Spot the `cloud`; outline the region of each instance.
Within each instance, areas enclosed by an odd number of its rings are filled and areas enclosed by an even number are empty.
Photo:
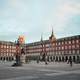
[[[76,0],[6,0],[2,1],[4,2],[0,2],[4,4],[4,5],[0,6],[0,26],[2,27],[0,31],[2,34],[0,35],[4,34],[8,34],[9,38],[13,34],[15,34],[14,38],[15,40],[15,36],[19,36],[17,35],[22,34],[28,37],[27,38],[27,39],[29,42],[33,40],[34,41],[39,40],[40,38],[40,36],[43,32],[44,38],[44,39],[48,39],[49,35],[50,37],[52,27],[53,25],[54,32],[56,35],[61,33],[65,31],[64,30],[70,26],[70,23],[69,23],[72,18],[77,15],[79,16],[80,14],[80,1]],[[71,23],[74,24],[74,22]],[[68,27],[67,25],[68,23]],[[71,27],[73,27],[72,25]],[[12,34],[10,34],[11,32]]]
[[[53,27],[56,27],[56,31],[60,31],[65,30],[63,29],[67,26],[65,26],[67,22],[69,19],[70,18],[76,15],[76,14],[80,14],[80,6],[77,5],[80,5],[80,3],[74,4],[68,2],[64,2],[66,3],[60,5],[60,6],[57,7],[56,12],[54,15],[55,15],[55,19],[54,17],[55,21],[54,20],[55,24],[54,22],[55,26]]]

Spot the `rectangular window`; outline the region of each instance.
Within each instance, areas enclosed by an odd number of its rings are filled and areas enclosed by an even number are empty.
[[[56,45],[57,47],[57,42]]]
[[[7,57],[9,55],[7,52]]]
[[[75,45],[72,45],[73,50],[75,47]]]
[[[67,49],[67,46],[65,46],[65,49]]]
[[[75,54],[75,50],[72,50],[72,53]]]
[[[57,51],[57,46],[56,49]]]
[[[79,54],[79,50],[77,50],[77,54]]]
[[[62,46],[62,50],[64,50],[64,46]]]
[[[71,44],[71,41],[69,41],[69,44]]]
[[[76,48],[79,48],[79,45],[76,45]]]
[[[64,54],[64,51],[62,51],[62,54]]]
[[[3,45],[1,45],[1,48],[3,48]]]
[[[60,51],[60,46],[59,49]]]
[[[67,44],[67,41],[65,41],[65,44]]]
[[[6,48],[6,45],[4,45],[4,48]]]
[[[8,48],[9,48],[8,44],[7,47]]]
[[[72,40],[73,45],[75,42],[75,40]]]
[[[60,45],[62,43],[59,42],[58,44]]]
[[[71,46],[69,46],[69,49],[71,49]]]
[[[64,42],[61,43],[64,44]]]
[[[65,54],[67,54],[67,51],[65,51]]]
[[[79,43],[79,40],[76,40],[76,43]]]
[[[71,50],[70,49],[69,54],[71,54]]]

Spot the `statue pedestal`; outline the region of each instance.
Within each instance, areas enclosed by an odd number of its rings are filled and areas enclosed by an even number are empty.
[[[26,55],[22,54],[20,58],[21,62],[22,63],[26,63]]]
[[[20,57],[22,56],[16,55],[16,63],[13,64],[12,67],[22,66],[21,60]]]

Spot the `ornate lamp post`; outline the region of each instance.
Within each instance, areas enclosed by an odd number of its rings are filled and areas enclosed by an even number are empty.
[[[22,66],[22,61],[21,60],[22,54],[25,54],[23,47],[23,43],[22,45],[23,41],[22,43],[23,39],[22,37],[19,37],[15,44],[16,46],[16,57],[15,55],[16,59],[16,63],[15,63],[11,66]]]
[[[16,48],[16,53],[15,57],[16,61],[15,59],[16,62],[11,66],[21,66],[22,65],[20,57],[21,57],[21,49],[19,41],[19,39],[15,42]]]

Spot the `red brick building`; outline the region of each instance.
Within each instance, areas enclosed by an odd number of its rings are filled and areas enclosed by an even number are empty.
[[[52,33],[50,37],[49,36],[49,40],[43,40],[41,37],[41,40],[37,42],[30,43],[24,44],[24,51],[26,55],[26,60],[37,60],[39,58],[41,61],[44,54],[45,55],[47,56],[47,60],[50,61],[66,61],[70,58],[73,58],[71,59],[75,62],[80,62],[80,35],[73,36],[61,38],[60,39],[56,39],[56,38],[53,33],[53,30]],[[14,60],[15,56],[15,55],[17,52],[16,44],[14,42],[0,41],[0,60],[4,60],[2,61],[6,60],[9,61]]]
[[[4,61],[5,60],[10,61],[14,59],[14,56],[16,52],[16,47],[14,43],[13,42],[1,41],[0,42],[0,60]]]
[[[53,30],[52,33],[50,37],[49,36],[49,40],[42,40],[41,38],[41,41],[27,44],[26,45],[27,59],[31,59],[32,61],[32,59],[36,60],[39,55],[39,59],[41,60],[42,56],[45,55],[47,56],[47,60],[50,61],[66,61],[70,59],[71,57],[73,61],[76,62],[76,61],[80,62],[80,35],[73,36],[69,37],[59,38],[61,39],[56,39],[53,33]]]

